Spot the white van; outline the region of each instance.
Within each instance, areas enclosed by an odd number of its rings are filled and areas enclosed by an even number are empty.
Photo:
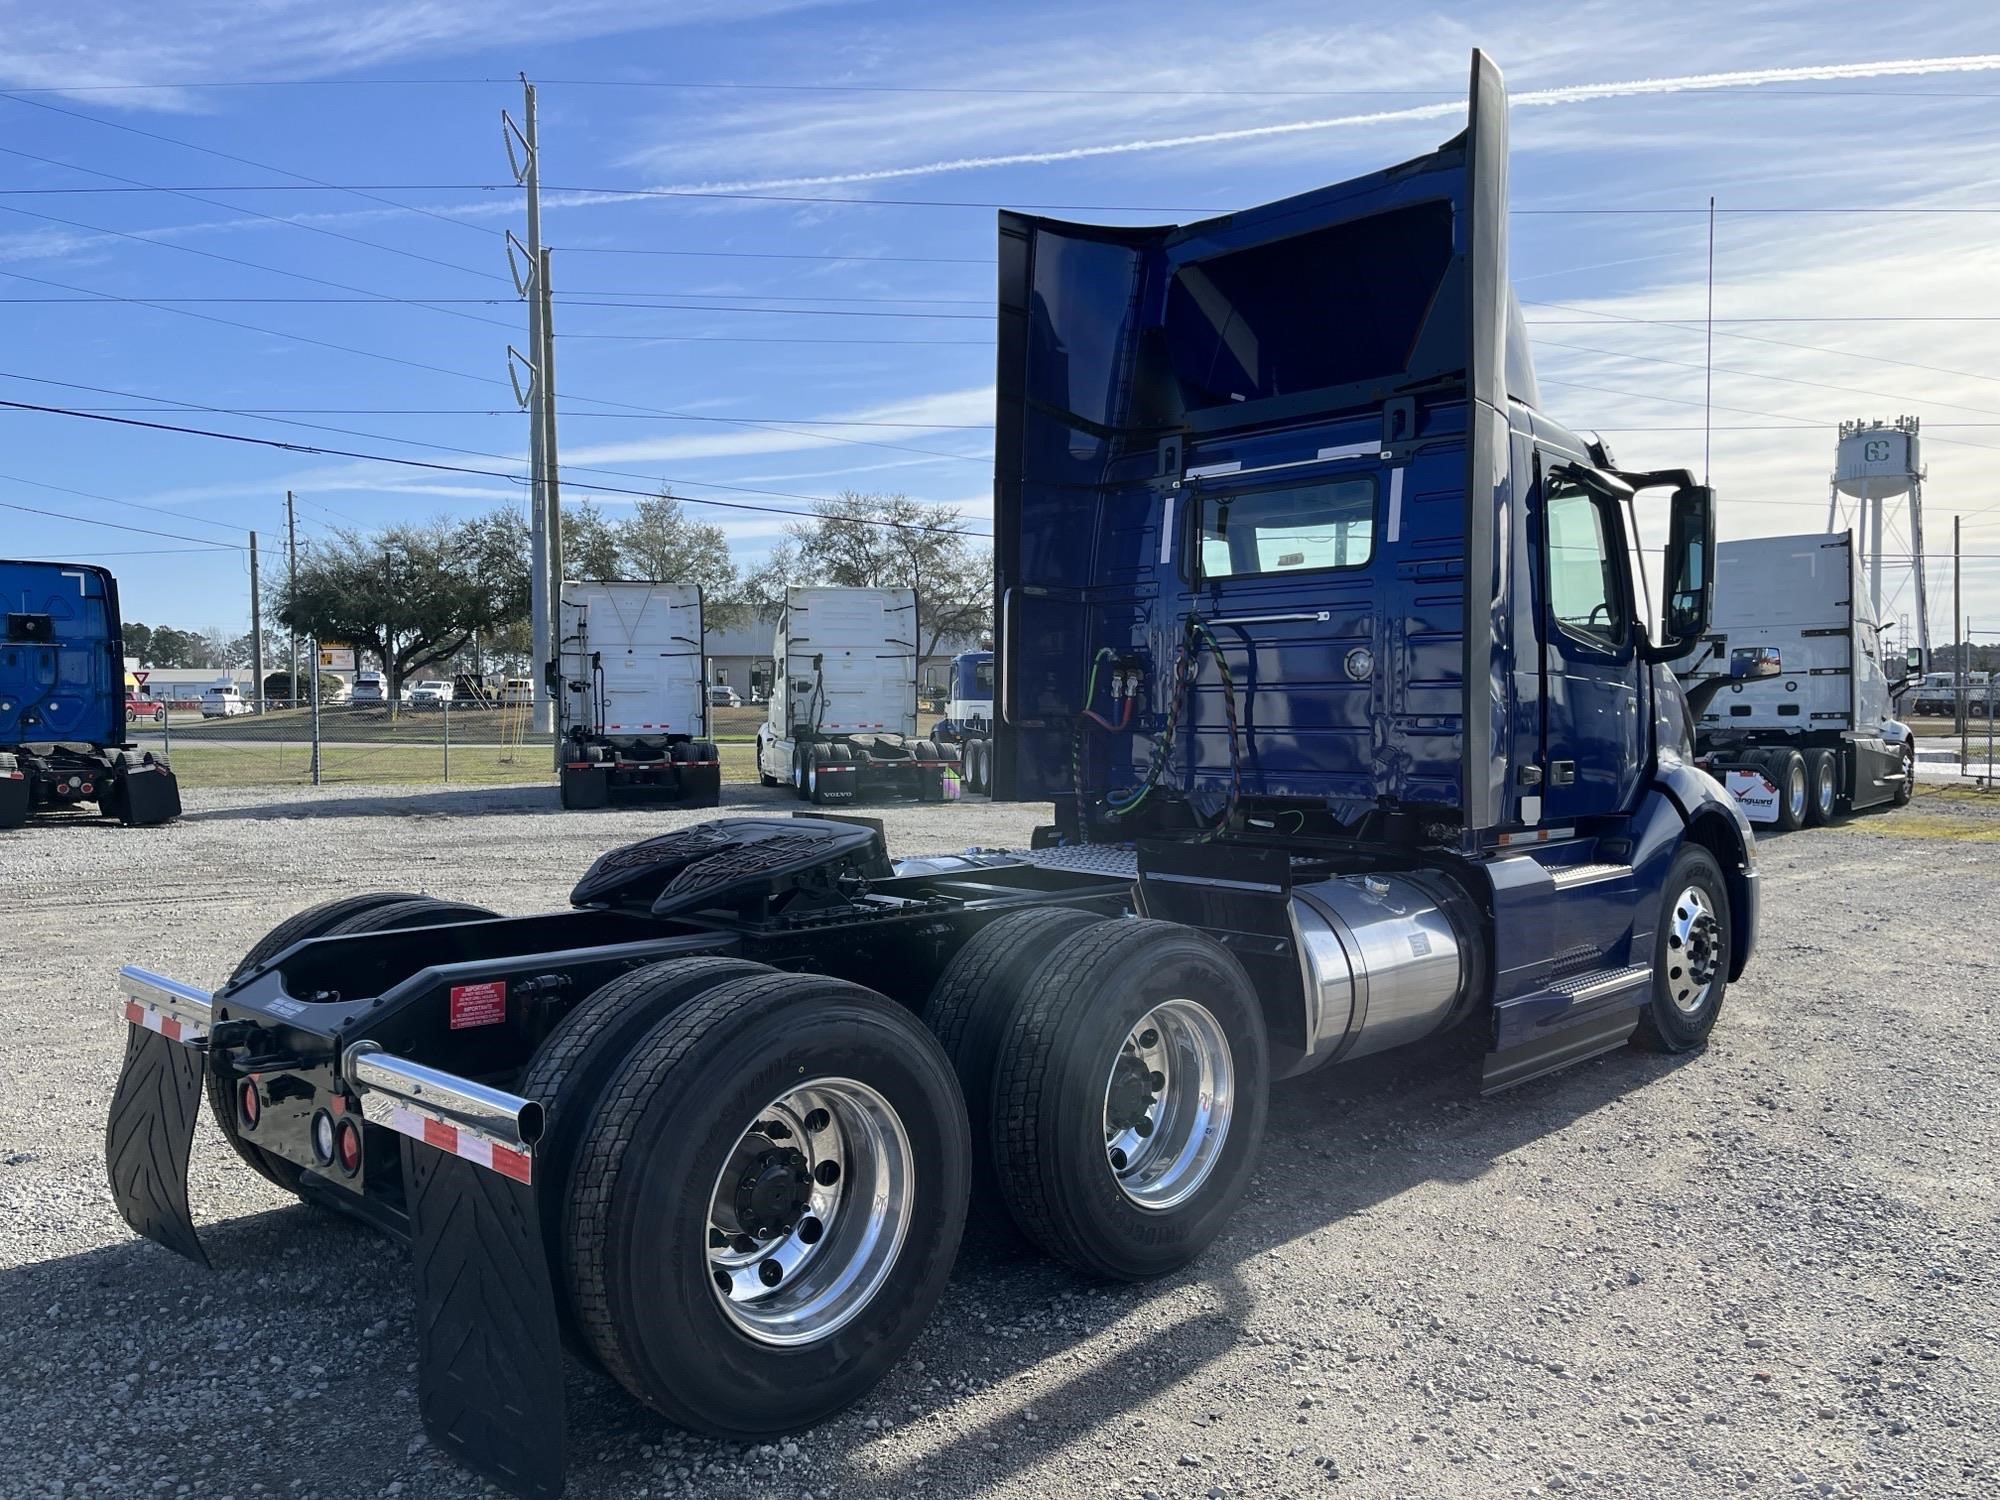
[[[239,688],[234,684],[216,684],[203,689],[201,697],[201,713],[204,718],[232,716],[251,712],[251,704],[244,699]]]

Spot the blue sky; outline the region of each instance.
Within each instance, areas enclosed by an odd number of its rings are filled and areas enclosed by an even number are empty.
[[[786,508],[851,486],[989,511],[993,204],[1090,206],[1074,217],[1133,223],[1177,220],[1298,191],[1420,153],[1457,130],[1469,48],[1487,47],[1513,90],[1514,273],[1534,331],[1546,405],[1573,427],[1603,429],[1626,465],[1700,464],[1707,197],[1718,197],[1713,467],[1728,536],[1818,529],[1838,420],[1914,413],[1925,421],[1929,546],[1947,550],[1952,513],[1965,515],[1970,610],[2000,630],[2000,213],[1853,211],[1999,207],[2000,17],[1988,5],[1258,4],[956,7],[877,3],[357,0],[345,5],[117,0],[82,8],[0,0],[0,188],[186,190],[0,192],[0,398],[513,472],[526,448],[503,353],[525,337],[500,234],[522,223],[500,142],[499,110],[520,108],[519,69],[540,83],[546,238],[556,248],[562,451],[570,479]],[[482,508],[520,494],[516,484],[0,410],[0,501],[64,515],[0,510],[0,553],[101,558],[120,574],[130,618],[241,630],[247,610],[246,564],[234,544],[253,526],[275,566],[287,487],[298,493],[301,532]],[[783,517],[714,509],[746,566],[771,546]]]

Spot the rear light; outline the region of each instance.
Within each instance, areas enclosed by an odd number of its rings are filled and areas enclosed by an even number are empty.
[[[313,1116],[311,1129],[313,1150],[316,1160],[323,1164],[331,1164],[335,1156],[335,1127],[331,1115],[321,1110]]]
[[[350,1118],[342,1121],[336,1129],[334,1138],[336,1158],[341,1170],[349,1176],[357,1175],[362,1163],[362,1134],[360,1126]]]
[[[245,1079],[240,1086],[238,1095],[239,1117],[243,1129],[253,1131],[257,1128],[261,1115],[261,1099],[255,1079]]]

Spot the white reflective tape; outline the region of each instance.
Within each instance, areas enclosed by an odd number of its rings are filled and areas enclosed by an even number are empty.
[[[207,1035],[203,1028],[177,1019],[159,1010],[136,1001],[128,1000],[125,1007],[125,1016],[129,1023],[164,1036],[169,1040],[189,1045],[203,1041]]]

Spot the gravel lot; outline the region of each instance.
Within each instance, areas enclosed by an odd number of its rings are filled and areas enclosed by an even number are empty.
[[[1477,1050],[1463,1036],[1280,1086],[1257,1183],[1233,1231],[1185,1274],[1141,1289],[1090,1286],[988,1233],[973,1242],[926,1342],[865,1405],[791,1443],[754,1449],[690,1438],[645,1415],[604,1379],[569,1367],[571,1496],[1155,1495],[1160,1496],[1992,1496],[2000,1492],[2000,1346],[1995,1163],[2000,817],[1929,792],[1907,811],[1766,841],[1763,946],[1705,1054],[1671,1060],[1624,1051],[1487,1101],[1475,1094]],[[0,841],[6,1037],[0,1048],[0,1494],[272,1497],[478,1494],[482,1488],[424,1444],[417,1413],[405,1260],[364,1229],[292,1203],[238,1164],[205,1120],[195,1148],[192,1197],[216,1271],[207,1274],[126,1232],[101,1181],[102,1119],[123,1046],[107,980],[121,960],[214,984],[260,932],[291,912],[344,891],[391,885],[523,911],[555,905],[600,851],[681,819],[662,813],[559,814],[546,789],[191,793],[189,816],[164,830],[42,826]],[[886,811],[896,853],[1020,841],[1042,810],[967,805]]]

